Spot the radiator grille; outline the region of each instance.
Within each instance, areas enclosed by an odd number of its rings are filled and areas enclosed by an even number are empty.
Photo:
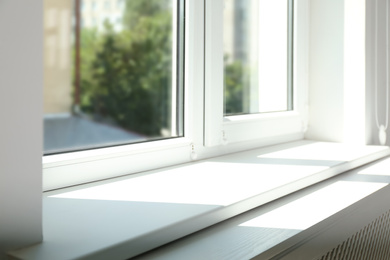
[[[390,259],[390,211],[388,211],[368,225],[327,253],[318,260],[324,260],[349,259],[353,260],[357,259],[384,260]]]

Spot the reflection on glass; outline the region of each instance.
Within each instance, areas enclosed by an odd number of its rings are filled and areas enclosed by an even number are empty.
[[[182,73],[182,40],[183,30],[182,16],[182,0],[104,0],[44,0],[44,7],[44,114],[44,150],[46,154],[79,150],[174,137],[183,136]]]
[[[271,112],[292,110],[292,4],[292,0],[224,0],[224,115],[233,115]]]

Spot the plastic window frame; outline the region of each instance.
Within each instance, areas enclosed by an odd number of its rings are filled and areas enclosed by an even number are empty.
[[[199,99],[199,96],[203,96],[203,91],[196,91],[200,88],[193,86],[202,84],[198,79],[203,77],[202,74],[198,75],[196,70],[189,69],[204,63],[196,57],[203,57],[203,48],[197,48],[194,39],[200,38],[200,42],[203,42],[203,32],[201,27],[196,25],[195,18],[202,13],[202,5],[198,5],[196,1],[191,0],[178,0],[186,6],[183,14],[180,15],[185,28],[184,33],[185,48],[184,53],[184,110],[184,137],[179,137],[170,139],[131,144],[111,147],[65,153],[53,155],[43,156],[42,160],[43,168],[43,191],[47,191],[116,177],[169,166],[183,163],[191,161],[190,150],[191,152],[191,145],[194,141],[194,125],[199,125],[194,122],[193,100]]]
[[[293,106],[291,111],[266,113],[237,116],[223,116],[223,109],[223,9],[224,0],[215,0],[211,1],[206,1],[205,52],[205,134],[204,146],[211,147],[254,140],[264,140],[270,138],[278,139],[278,137],[284,137],[289,135],[293,138],[302,138],[307,128],[308,122],[308,105],[307,96],[308,82],[308,22],[309,4],[307,0],[293,0],[293,21],[294,19],[293,54],[294,59],[292,63],[293,69],[292,81],[293,87]]]
[[[230,120],[223,119],[223,84],[222,80],[223,60],[221,55],[211,49],[219,46],[212,39],[222,39],[221,32],[216,28],[222,28],[222,11],[217,9],[223,5],[223,0],[185,0],[185,52],[184,83],[185,87],[184,102],[184,137],[76,152],[43,157],[43,191],[47,191],[142,172],[153,170],[217,156],[285,142],[303,139],[303,134],[307,124],[307,107],[308,61],[308,0],[295,0],[295,26],[294,31],[296,35],[295,50],[294,69],[294,89],[295,95],[294,110],[282,113],[272,113],[235,117]],[[217,98],[219,90],[221,94]]]

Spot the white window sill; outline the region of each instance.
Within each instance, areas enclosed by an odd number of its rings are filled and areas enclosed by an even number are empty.
[[[340,144],[304,141],[290,143],[233,154],[193,163],[115,179],[108,181],[71,188],[44,194],[43,228],[44,232],[44,240],[41,244],[12,252],[11,256],[20,259],[125,259],[139,254],[259,206],[300,189],[390,154],[389,148],[375,146],[357,147]]]
[[[346,240],[379,217],[388,212],[389,208],[388,198],[390,194],[390,156],[383,159],[341,174],[240,215],[169,244],[135,258],[134,260],[195,260],[202,259],[225,260],[238,260],[251,259],[255,260],[274,259],[319,259],[334,248]],[[371,246],[377,249],[375,240]]]

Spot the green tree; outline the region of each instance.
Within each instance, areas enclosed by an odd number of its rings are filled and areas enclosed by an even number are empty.
[[[240,61],[235,61],[231,63],[227,64],[225,58],[224,81],[224,113],[228,115],[238,114],[242,114],[244,110],[244,100],[243,93],[244,83],[243,81],[244,69]]]
[[[81,82],[80,86],[81,98],[81,105],[84,107],[90,105],[92,96],[91,95],[97,91],[96,86],[91,68],[91,66],[95,59],[97,50],[99,49],[102,44],[101,40],[96,29],[85,28],[81,30],[80,41],[81,44],[80,49],[80,58]],[[75,57],[75,55],[72,56]]]
[[[159,136],[162,128],[169,128],[171,76],[172,20],[172,15],[169,6],[161,4],[166,1],[153,1],[133,0],[127,2],[124,23],[124,30],[117,33],[107,21],[105,31],[94,38],[94,48],[92,54],[88,47],[83,48],[82,95],[81,110],[96,117],[108,119],[125,128],[149,136]],[[90,39],[89,34],[85,31],[85,39]]]
[[[124,14],[123,19],[125,28],[131,30],[136,27],[137,27],[140,22],[140,20],[158,16],[165,12],[170,13],[171,5],[172,0],[127,0]]]

